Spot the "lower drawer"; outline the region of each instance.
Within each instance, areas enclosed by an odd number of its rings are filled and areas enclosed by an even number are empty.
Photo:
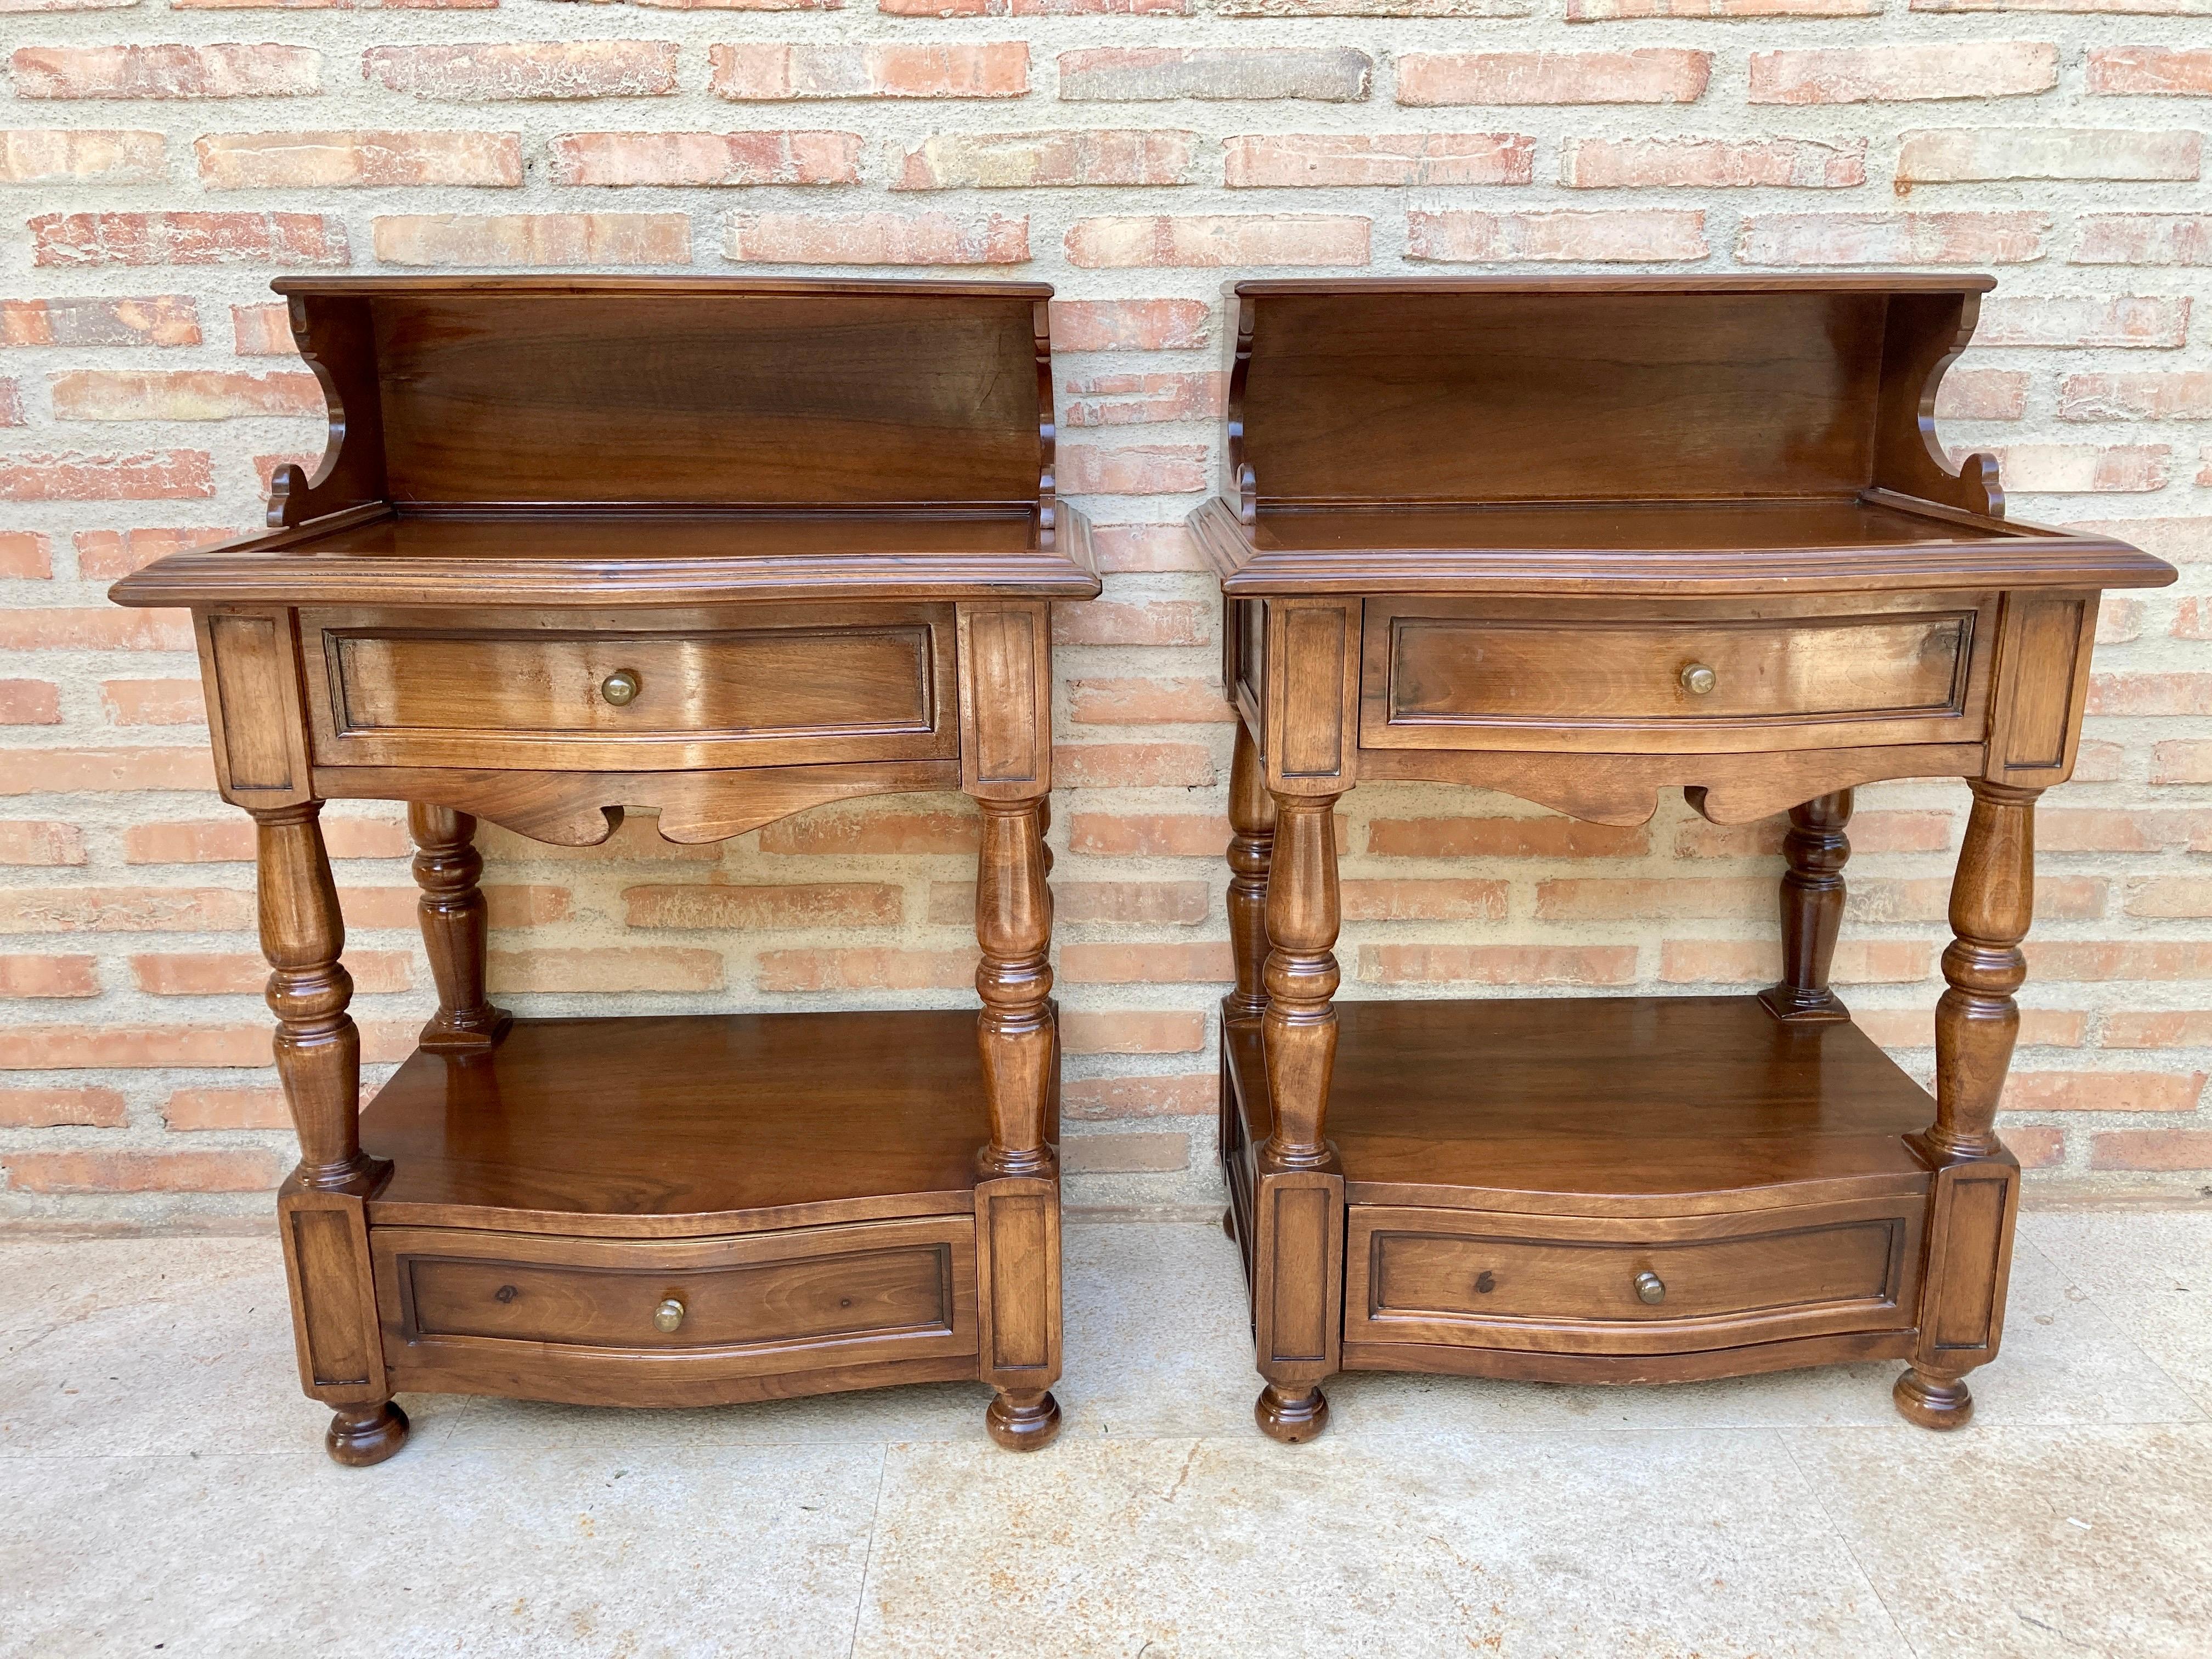
[[[369,1234],[386,1358],[404,1387],[439,1387],[624,1403],[678,1403],[718,1380],[972,1355],[976,1352],[974,1219],[972,1215],[834,1225],[703,1241],[576,1238],[434,1228],[375,1228]]]
[[[1593,1354],[1655,1354],[1691,1352],[1808,1336],[1910,1328],[1916,1318],[1923,1203],[1874,1199],[1800,1208],[1665,1218],[1568,1217],[1368,1206],[1351,1206],[1346,1222],[1346,1343],[1412,1343]]]

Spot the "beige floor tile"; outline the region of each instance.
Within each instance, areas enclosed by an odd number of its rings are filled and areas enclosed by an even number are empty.
[[[1095,1437],[1256,1432],[1250,1407],[1261,1382],[1255,1370],[1249,1316],[1236,1249],[1216,1224],[1132,1224],[1069,1226],[1064,1243],[1065,1370],[1056,1392],[1064,1407],[1066,1436]]]
[[[1692,1434],[1505,1436],[1419,1457],[1370,1455],[1322,1443],[1291,1449],[1258,1440],[1068,1441],[1029,1459],[939,1445],[891,1448],[856,1656],[1129,1656],[1174,1659],[1212,1656],[1503,1655],[1648,1659],[1903,1656],[1909,1651],[1777,1439],[1763,1431]]]
[[[2122,1213],[2096,1211],[2023,1217],[2021,1233],[2035,1241],[2162,1370],[2201,1407],[2212,1412],[2212,1211]]]
[[[1955,1434],[1930,1435],[1898,1428],[1790,1431],[1784,1438],[1917,1651],[1928,1659],[2198,1659],[2212,1652],[2212,1427],[1993,1428],[1976,1425]]]
[[[0,1464],[1,1655],[9,1659],[104,1659],[159,1652],[168,1659],[411,1659],[434,1654],[525,1659],[569,1654],[665,1659],[748,1655],[839,1659],[848,1651],[882,1468],[874,1449],[773,1448],[659,1455],[496,1453],[429,1457],[407,1453],[370,1471],[343,1471],[315,1456],[14,1459]]]

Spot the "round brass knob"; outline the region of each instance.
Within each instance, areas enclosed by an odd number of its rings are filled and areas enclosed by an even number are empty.
[[[1705,664],[1692,663],[1680,670],[1680,682],[1684,690],[1692,695],[1702,696],[1711,693],[1716,688],[1717,681],[1715,671]]]
[[[602,681],[599,688],[600,695],[606,702],[617,707],[629,704],[637,696],[641,689],[641,680],[635,671],[623,669],[611,673]]]
[[[1634,1286],[1639,1300],[1646,1304],[1656,1304],[1662,1301],[1666,1293],[1665,1283],[1654,1273],[1647,1270],[1638,1273],[1634,1282]]]
[[[683,1323],[686,1312],[684,1304],[678,1297],[669,1297],[660,1302],[653,1313],[653,1322],[659,1331],[669,1334],[676,1332]]]

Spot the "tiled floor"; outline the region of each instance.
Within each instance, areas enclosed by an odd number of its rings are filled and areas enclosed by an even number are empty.
[[[981,1433],[981,1389],[954,1384],[761,1407],[633,1413],[416,1395],[409,1448],[376,1470],[340,1471],[320,1451],[324,1413],[298,1395],[274,1241],[222,1239],[0,1244],[0,1654],[13,1656],[1602,1656],[1604,1659],[2212,1656],[2212,1212],[2032,1213],[2023,1220],[2004,1357],[1977,1376],[1977,1421],[1948,1437],[1908,1428],[1891,1412],[1887,1364],[1634,1391],[1370,1376],[1338,1378],[1330,1431],[1305,1448],[1275,1447],[1251,1425],[1252,1374],[1232,1249],[1211,1225],[1127,1224],[1069,1228],[1064,1436],[1031,1458],[998,1453]]]

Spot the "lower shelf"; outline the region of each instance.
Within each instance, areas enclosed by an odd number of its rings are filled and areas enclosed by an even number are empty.
[[[1269,1286],[1277,1305],[1340,1309],[1340,1367],[1450,1371],[1542,1380],[1635,1382],[1716,1376],[1911,1352],[1918,1310],[1932,1177],[1905,1139],[1930,1123],[1934,1103],[1849,1023],[1786,1024],[1748,997],[1343,1003],[1327,1131],[1342,1165],[1340,1218],[1323,1235],[1307,1221],[1272,1231],[1254,1152],[1273,1127],[1260,1024],[1243,1020],[1229,1028],[1223,1155],[1249,1283]],[[1309,1175],[1284,1191],[1303,1216],[1316,1197]]]

